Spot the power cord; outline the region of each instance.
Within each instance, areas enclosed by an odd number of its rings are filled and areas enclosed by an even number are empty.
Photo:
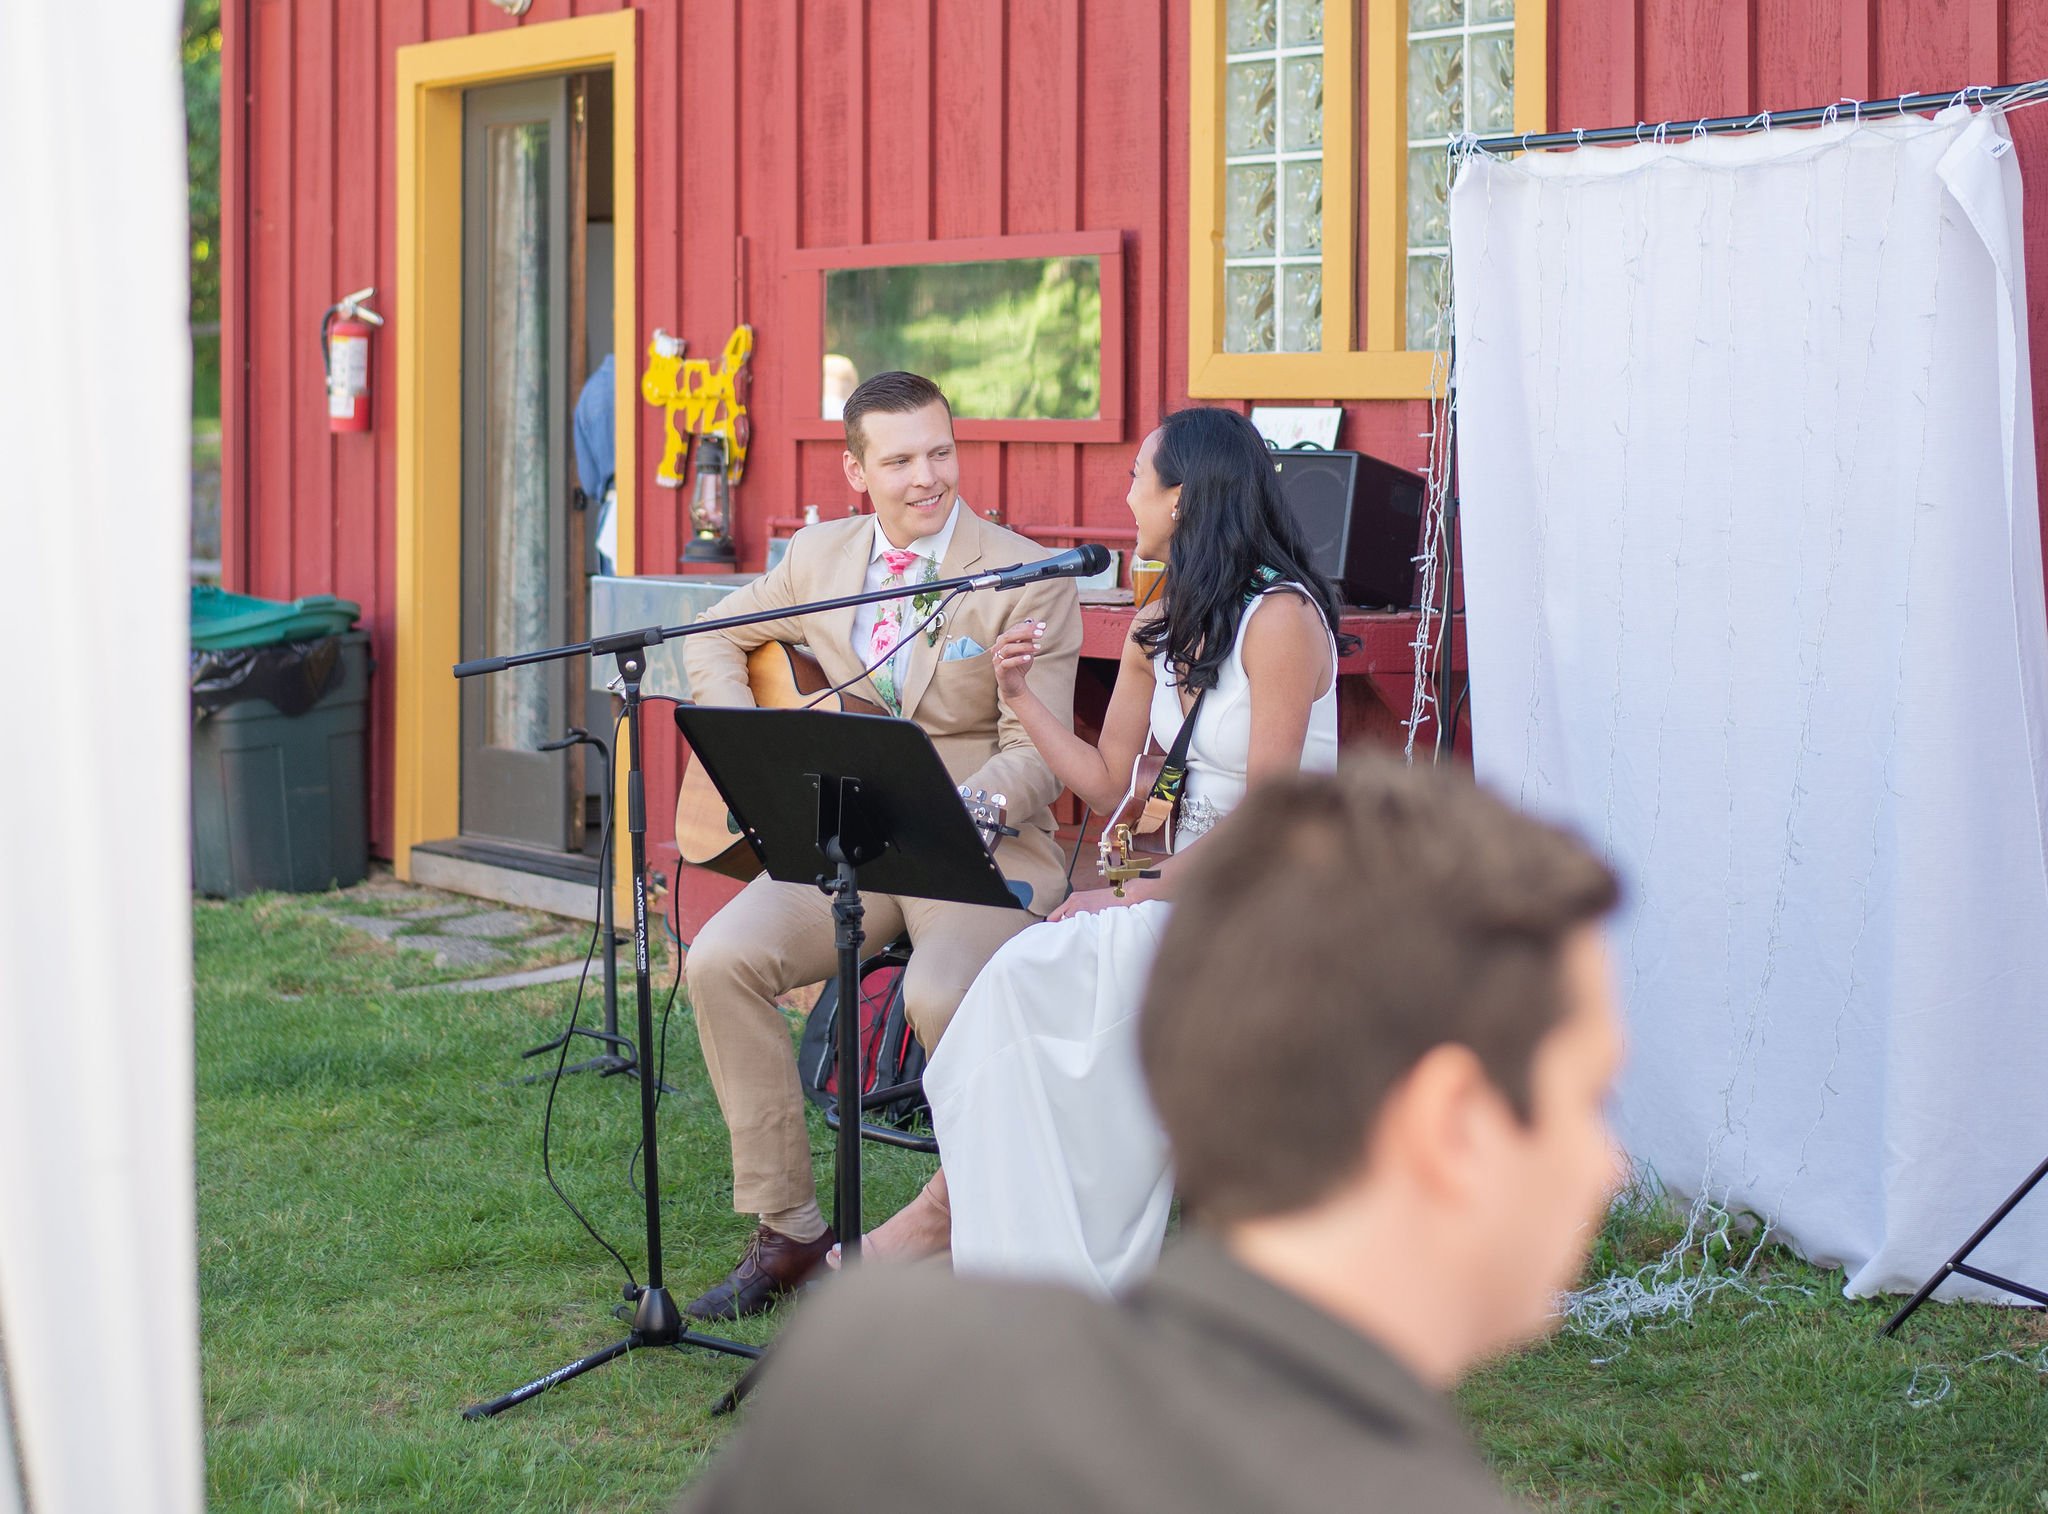
[[[654,1098],[658,1109],[666,1085],[666,1047],[668,1031],[683,972],[683,953],[687,948],[679,935],[680,903],[680,879],[670,891],[670,908],[662,917],[664,931],[675,944],[675,973],[661,1013]],[[638,1182],[637,1173],[644,1149],[644,1136],[636,1143],[627,1163],[628,1186],[635,1196],[644,1200],[645,1195]]]
[[[888,652],[877,658],[849,679],[819,693],[801,707],[806,709],[813,708],[827,699],[846,690],[870,675],[894,656],[899,649],[920,634],[936,619],[943,615],[953,602],[970,590],[964,586],[950,591],[943,600],[914,627],[902,636]]]
[[[662,1010],[658,1040],[658,1053],[654,1087],[657,1107],[666,1090],[666,1051],[668,1031],[683,972],[683,957],[690,945],[680,937],[680,876],[670,891],[668,908],[661,917],[664,934],[673,945],[676,956],[675,973]],[[627,1162],[628,1186],[635,1196],[644,1200],[645,1195],[638,1182],[637,1174],[644,1147],[644,1139],[637,1142]],[[658,702],[679,706],[685,702],[672,696],[642,695],[642,703]]]
[[[598,1245],[610,1254],[625,1275],[629,1295],[636,1296],[641,1289],[629,1263],[617,1249],[605,1239],[557,1181],[551,1166],[551,1125],[556,1096],[564,1074],[569,1047],[575,1038],[592,962],[602,927],[602,899],[599,900],[567,1029],[560,1039],[557,1063],[550,1081],[544,1113],[541,1147],[544,1178],[554,1194]],[[614,806],[606,805],[606,824],[601,837],[598,859],[600,889],[609,886],[610,855],[614,839]],[[615,720],[612,750],[616,751],[624,713]]]

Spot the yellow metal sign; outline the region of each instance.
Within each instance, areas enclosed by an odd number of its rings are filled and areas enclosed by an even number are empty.
[[[648,404],[664,409],[664,449],[655,479],[662,487],[683,488],[683,466],[688,436],[719,435],[725,441],[727,483],[738,485],[744,471],[750,426],[740,384],[754,344],[751,326],[743,324],[733,329],[718,365],[683,358],[685,344],[657,327],[647,349],[648,364],[641,377],[641,391]]]

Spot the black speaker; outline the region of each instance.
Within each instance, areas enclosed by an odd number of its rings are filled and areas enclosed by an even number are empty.
[[[1284,502],[1307,539],[1313,565],[1336,584],[1340,601],[1350,606],[1406,609],[1414,606],[1425,484],[1423,477],[1360,452],[1303,448],[1272,451]]]

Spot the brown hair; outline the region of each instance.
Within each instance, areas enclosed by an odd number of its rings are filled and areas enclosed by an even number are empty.
[[[1262,785],[1204,842],[1184,873],[1142,1010],[1139,1048],[1148,1085],[1174,1151],[1182,1197],[1208,1221],[1223,1223],[1294,1211],[1316,1202],[1355,1171],[1386,1095],[1434,1045],[1467,1045],[1521,1118],[1530,1118],[1529,1073],[1534,1050],[1566,1014],[1560,955],[1566,937],[1611,910],[1620,893],[1615,875],[1576,838],[1516,811],[1459,776],[1376,756],[1353,759],[1336,775],[1298,775]]]
[[[934,382],[920,375],[902,371],[889,371],[877,374],[861,382],[846,399],[842,414],[846,447],[857,459],[864,457],[865,439],[862,421],[870,413],[913,413],[935,402],[945,406],[950,421],[952,414],[950,402]]]

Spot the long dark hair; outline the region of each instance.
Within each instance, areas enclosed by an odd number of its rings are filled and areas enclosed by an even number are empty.
[[[1193,407],[1170,414],[1161,425],[1151,462],[1162,486],[1181,486],[1177,523],[1171,540],[1161,615],[1139,626],[1133,635],[1147,656],[1157,658],[1163,650],[1179,684],[1194,691],[1214,686],[1231,651],[1249,598],[1267,583],[1262,568],[1304,588],[1342,648],[1355,639],[1339,635],[1336,597],[1330,582],[1312,566],[1304,535],[1284,506],[1269,448],[1249,419],[1219,407]]]

